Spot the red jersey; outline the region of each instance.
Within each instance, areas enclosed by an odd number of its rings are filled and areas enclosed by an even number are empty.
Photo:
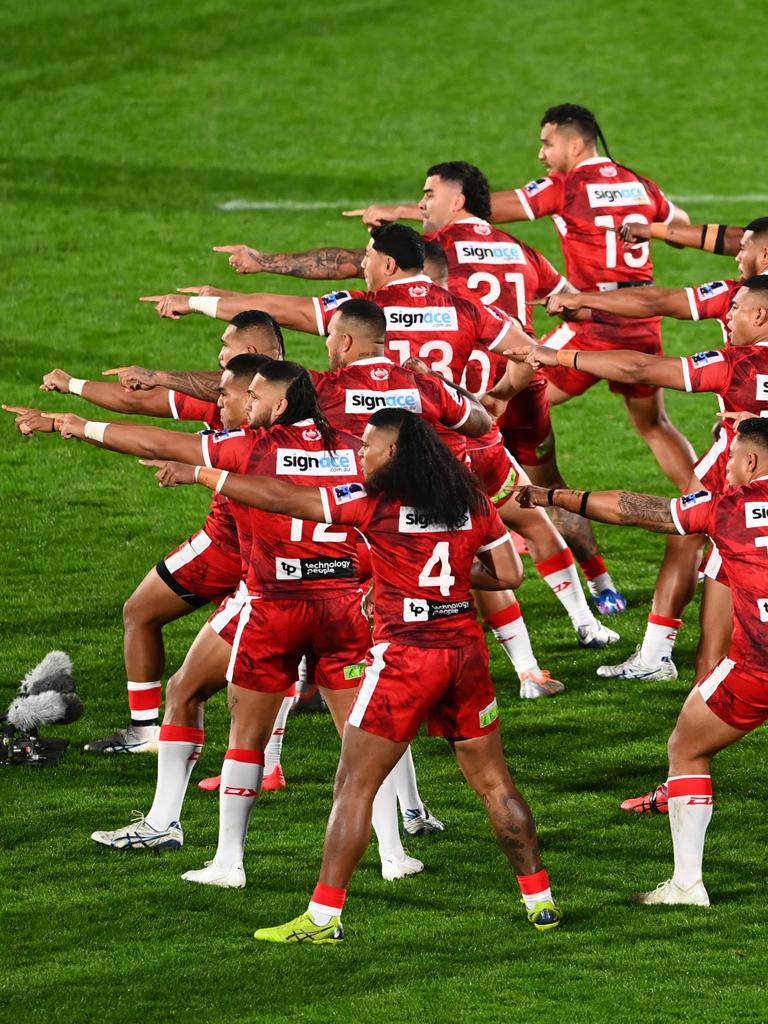
[[[351,298],[364,298],[382,307],[387,319],[385,355],[400,365],[414,355],[450,381],[459,381],[473,348],[482,346],[492,350],[500,346],[510,327],[510,321],[497,312],[468,301],[436,285],[425,274],[400,279],[372,292],[340,291],[313,298],[318,334],[325,335],[332,317],[344,302]]]
[[[739,666],[768,678],[768,477],[763,477],[723,494],[713,494],[704,490],[671,501],[672,517],[680,534],[707,533],[717,546],[728,579],[732,581],[731,591],[733,604],[733,634],[728,656]]]
[[[223,495],[214,493],[211,500],[210,510],[204,528],[205,532],[217,546],[226,551],[242,554],[241,540],[229,501]],[[182,421],[202,421],[210,431],[219,431],[223,429],[218,403],[204,401],[170,389],[168,393],[170,410],[174,419]]]
[[[246,583],[250,593],[303,599],[326,598],[334,591],[347,591],[359,587],[357,552],[358,539],[354,530],[334,530],[325,525],[248,508],[250,542]],[[358,464],[359,440],[348,434],[338,433],[336,452],[325,451],[321,436],[310,419],[290,425],[274,425],[267,429],[246,428],[205,435],[203,452],[206,465],[243,474],[269,476],[298,484],[320,486],[333,481],[345,486],[362,479]],[[239,519],[245,507],[234,504]]]
[[[321,490],[327,523],[355,526],[365,536],[371,547],[375,597],[374,641],[394,640],[418,647],[453,647],[476,641],[480,634],[471,593],[470,572],[475,554],[509,541],[508,532],[490,502],[483,498],[477,512],[467,513],[463,525],[453,530],[418,509],[403,505],[395,499],[384,495],[369,495],[363,485],[342,485]]]
[[[723,334],[723,339],[726,345],[730,345],[730,331],[727,321],[727,317],[735,295],[742,285],[742,281],[730,280],[708,282],[697,287],[687,287],[685,291],[689,304],[692,320],[697,321],[705,319],[718,319]]]
[[[691,392],[714,392],[718,397],[721,411],[748,412],[758,416],[768,416],[768,340],[753,345],[743,346],[730,346],[725,349],[702,352],[681,358],[686,391]],[[733,428],[727,419],[724,426],[733,434]]]
[[[666,222],[672,218],[673,208],[659,187],[652,181],[605,157],[597,156],[583,161],[568,173],[553,172],[550,176],[530,182],[515,192],[529,219],[551,215],[560,236],[568,280],[581,291],[603,290],[620,282],[653,280],[653,268],[650,256],[650,243],[646,242],[625,250],[615,231],[624,224]]]
[[[387,356],[360,360],[338,370],[321,372],[309,371],[318,394],[319,402],[326,417],[334,428],[344,430],[361,438],[369,418],[376,410],[384,408],[400,408],[420,415],[433,426],[445,444],[460,458],[466,453],[466,438],[455,430],[468,419],[471,410],[469,400],[442,380],[413,372],[394,363]]]

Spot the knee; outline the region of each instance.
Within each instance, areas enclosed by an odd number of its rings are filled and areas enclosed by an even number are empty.
[[[142,602],[137,592],[134,592],[125,602],[123,606],[123,621],[125,626],[136,625],[147,620],[144,610],[144,602]]]

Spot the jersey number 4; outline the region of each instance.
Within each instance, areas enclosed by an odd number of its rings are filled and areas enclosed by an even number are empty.
[[[439,588],[440,594],[448,598],[455,581],[449,561],[450,550],[448,541],[440,541],[435,544],[432,554],[423,567],[418,578],[419,587],[434,587]]]

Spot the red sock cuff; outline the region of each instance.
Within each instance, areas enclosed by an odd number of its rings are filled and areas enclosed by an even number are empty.
[[[342,910],[345,902],[347,890],[318,883],[313,891],[312,902],[331,908]]]
[[[521,618],[522,612],[520,604],[516,602],[501,610],[485,616],[485,621],[488,626],[492,628],[500,628],[513,622]]]
[[[128,697],[129,709],[132,711],[144,711],[153,710],[159,708],[162,700],[162,688],[160,683],[149,688],[140,690],[128,689]]]
[[[543,578],[555,572],[561,571],[574,565],[574,559],[571,551],[567,546],[554,555],[540,562],[536,562],[536,569]]]
[[[532,874],[517,876],[517,879],[522,895],[529,895],[541,892],[551,887],[546,869],[542,869]]]
[[[665,617],[650,613],[648,616],[648,624],[658,625],[667,628],[671,628],[679,630],[682,625],[682,619]]]
[[[204,730],[190,727],[173,725],[171,724],[167,725],[163,724],[160,728],[159,739],[162,742],[178,742],[191,743],[200,746],[204,744],[205,735]]]
[[[229,748],[225,755],[225,760],[233,760],[245,763],[264,765],[264,752],[251,749],[241,748]]]
[[[607,573],[607,568],[601,553],[584,560],[579,563],[583,572],[588,580],[594,579],[600,575]]]
[[[692,796],[713,796],[713,790],[711,776],[695,777],[683,777],[670,779],[667,783],[669,798]]]

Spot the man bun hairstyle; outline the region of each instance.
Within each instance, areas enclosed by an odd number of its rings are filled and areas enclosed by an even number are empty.
[[[265,311],[255,309],[238,312],[229,322],[237,331],[246,331],[252,329],[266,330],[272,334],[276,343],[281,359],[285,357],[285,348],[283,335],[280,327],[276,320]]]
[[[475,165],[462,161],[449,161],[432,166],[427,172],[427,177],[438,176],[443,180],[452,182],[460,185],[465,201],[465,207],[468,212],[487,221],[491,213],[490,185],[487,178]]]
[[[545,112],[540,123],[542,127],[549,122],[562,127],[566,126],[574,128],[583,140],[592,145],[599,139],[607,156],[612,160],[612,157],[603,134],[594,115],[589,109],[575,104],[566,103],[550,107]]]
[[[422,237],[413,229],[405,225],[397,224],[388,224],[373,228],[371,233],[373,249],[394,259],[399,269],[422,271],[424,264],[424,243]]]

